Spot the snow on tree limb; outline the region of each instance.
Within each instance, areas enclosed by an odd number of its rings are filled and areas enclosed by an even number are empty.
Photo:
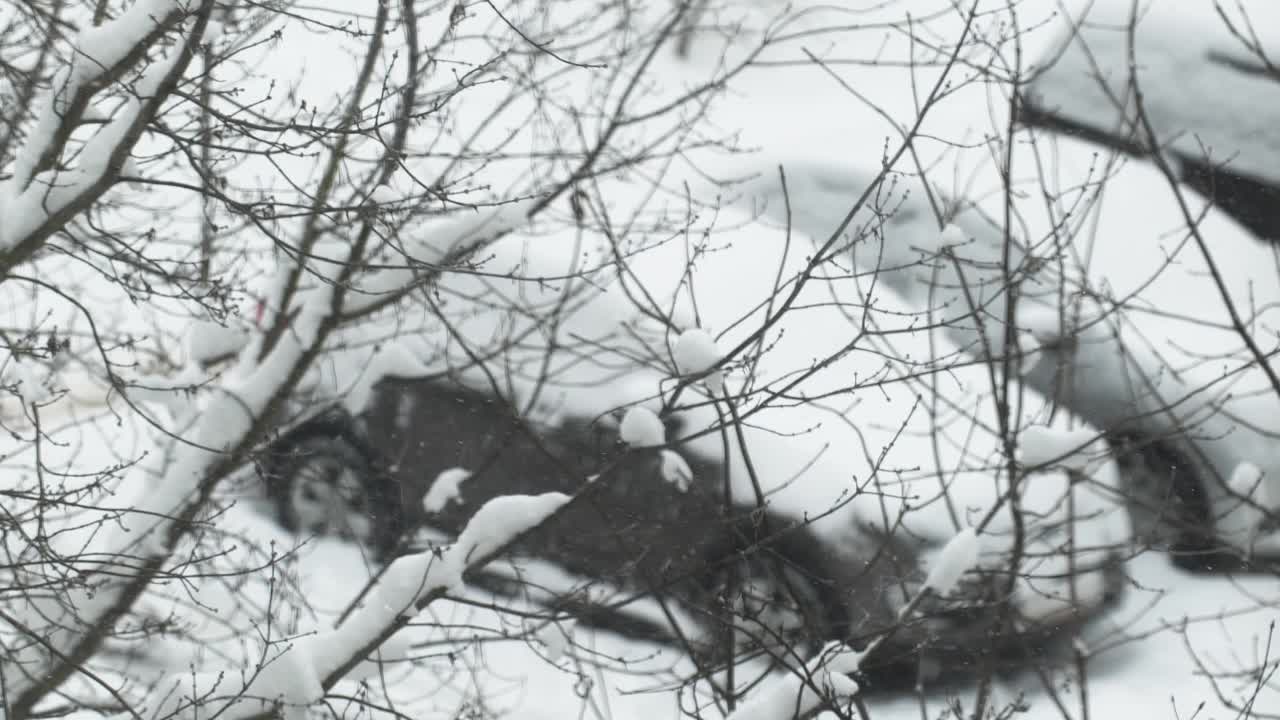
[[[134,86],[136,93],[81,150],[78,168],[64,172],[42,170],[54,166],[91,97],[106,84],[143,59],[160,38],[177,25],[193,7],[183,0],[139,0],[117,19],[82,34],[77,49],[79,57],[97,59],[79,62],[60,76],[46,105],[41,108],[25,151],[16,161],[14,174],[0,189],[0,279],[24,261],[71,218],[91,205],[111,186],[136,142],[190,62],[215,2],[203,0],[197,10],[197,19],[175,50],[144,68]]]
[[[704,328],[692,328],[681,333],[676,340],[673,350],[673,356],[680,374],[692,376],[705,376],[704,381],[714,394],[722,394],[724,385],[723,372],[719,370],[712,370],[724,359],[724,352],[720,350],[715,340]]]
[[[155,474],[159,481],[139,483],[136,494],[122,504],[132,510],[122,522],[105,525],[95,544],[99,557],[108,558],[92,572],[85,573],[85,582],[68,590],[63,596],[30,596],[16,610],[18,623],[41,636],[23,645],[13,645],[0,661],[0,670],[5,676],[12,717],[25,717],[38,700],[53,689],[96,650],[104,634],[130,606],[163,563],[179,535],[218,483],[251,440],[252,430],[272,404],[321,330],[324,314],[314,310],[299,316],[293,332],[242,383],[230,383],[200,408],[191,408],[186,423],[193,429],[185,439],[170,439],[168,451],[155,453],[141,471]],[[142,563],[134,560],[140,545],[147,555]],[[327,286],[321,292],[333,293]]]
[[[664,448],[660,453],[660,472],[663,479],[674,486],[681,492],[688,492],[693,482],[693,472],[684,457],[674,450]]]
[[[37,110],[37,119],[14,163],[14,171],[10,187],[19,192],[26,190],[35,175],[51,166],[79,120],[88,109],[89,98],[143,59],[147,50],[166,32],[177,26],[191,8],[185,0],[138,0],[117,18],[82,30],[75,41],[73,61],[53,78],[51,92],[46,95]]]
[[[536,206],[536,200],[522,200],[491,207],[420,231],[418,236],[404,241],[404,254],[413,261],[443,267],[469,259],[482,247],[527,223],[530,211]],[[360,294],[345,305],[344,313],[353,316],[363,314],[383,305],[389,298],[394,299],[420,281],[420,269],[413,267],[394,267],[380,270],[357,279]]]
[[[536,496],[514,495],[498,497],[487,502],[472,517],[454,544],[437,553],[430,551],[397,559],[356,611],[338,628],[317,636],[313,649],[317,670],[327,689],[341,680],[427,605],[458,587],[465,572],[482,567],[518,538],[550,517],[571,499],[561,493],[546,493]]]
[[[239,363],[201,408],[190,408],[180,426],[192,428],[184,438],[170,440],[171,447],[152,456],[156,461],[142,469],[162,479],[159,483],[140,483],[138,495],[122,504],[132,509],[125,522],[106,526],[96,546],[102,557],[119,559],[88,575],[86,583],[69,591],[72,597],[33,596],[17,612],[17,622],[29,630],[29,643],[14,648],[0,661],[13,716],[24,717],[39,699],[56,687],[93,653],[105,635],[162,566],[172,546],[221,479],[238,464],[270,411],[301,377],[329,331],[346,309],[341,285],[320,285],[296,296],[294,321],[261,363],[254,364],[256,341],[242,351]],[[554,498],[544,497],[522,504],[514,501],[481,508],[495,522],[479,522],[459,541],[466,557],[485,557],[501,546],[503,528],[530,528],[560,505]],[[503,231],[525,218],[519,209],[507,216],[501,212],[454,223],[432,236],[439,247],[470,248],[476,232]],[[397,271],[391,270],[370,275],[382,284],[395,281]],[[142,553],[144,562],[132,560]]]
[[[973,528],[965,528],[955,535],[945,546],[934,562],[923,585],[940,596],[946,596],[952,592],[964,574],[976,566],[980,549],[977,535]]]
[[[431,602],[460,587],[464,571],[479,568],[524,533],[548,518],[570,500],[561,492],[533,496],[512,495],[491,499],[475,514],[454,544],[437,551],[426,551],[397,558],[375,582],[358,607],[339,627],[283,642],[284,651],[263,653],[264,663],[237,678],[232,670],[173,674],[156,686],[153,703],[142,703],[143,718],[193,718],[214,716],[235,720],[272,716],[278,706],[288,715],[322,699],[326,689],[353,672]],[[137,717],[131,712],[114,716],[121,719]]]
[[[433,514],[442,512],[449,505],[457,501],[461,492],[461,484],[471,477],[472,472],[464,468],[455,466],[445,469],[438,474],[432,483],[422,501],[424,511]]]
[[[1225,539],[1244,549],[1247,554],[1252,553],[1254,544],[1257,539],[1269,513],[1275,510],[1277,503],[1275,498],[1271,498],[1268,485],[1263,472],[1256,464],[1247,461],[1243,461],[1236,466],[1228,480],[1228,488],[1238,499],[1238,505],[1224,518],[1220,521],[1220,529]]]
[[[467,564],[484,562],[513,539],[541,523],[553,514],[571,498],[563,493],[553,492],[534,496],[513,495],[495,498],[483,505],[470,520],[454,546]]]
[[[858,671],[863,655],[838,642],[831,642],[803,667],[774,680],[755,695],[748,697],[726,720],[785,720],[798,717],[805,717],[828,700],[851,697],[859,692],[858,684],[849,675]]]
[[[1033,425],[1024,428],[1018,437],[1019,460],[1027,466],[1058,465],[1068,469],[1084,472],[1104,455],[1106,448],[1095,445],[1099,440],[1097,432],[1089,427],[1081,427],[1074,430],[1065,430],[1042,425]]]

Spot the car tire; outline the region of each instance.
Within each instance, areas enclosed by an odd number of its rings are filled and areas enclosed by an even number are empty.
[[[309,536],[334,535],[354,541],[382,560],[392,554],[399,543],[405,528],[405,515],[400,491],[373,454],[354,434],[354,428],[330,416],[298,427],[273,444],[268,452],[263,470],[268,496],[283,527],[289,531]]]

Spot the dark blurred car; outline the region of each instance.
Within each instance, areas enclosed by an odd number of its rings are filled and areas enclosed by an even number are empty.
[[[558,491],[577,495],[560,513],[519,540],[513,553],[549,562],[575,576],[658,599],[666,622],[595,601],[583,593],[540,587],[554,608],[573,612],[586,622],[631,636],[672,642],[704,656],[707,661],[724,660],[724,647],[814,647],[830,639],[845,639],[858,646],[896,624],[898,612],[922,581],[918,546],[867,531],[865,541],[837,547],[819,538],[803,520],[752,507],[726,507],[722,493],[723,466],[685,454],[695,479],[687,493],[662,478],[658,450],[629,450],[618,440],[616,424],[592,418],[567,418],[550,427],[523,418],[498,396],[439,380],[385,379],[378,384],[366,411],[356,418],[334,409],[296,427],[271,445],[262,468],[282,524],[302,533],[335,533],[350,537],[383,559],[412,548],[413,531],[425,525],[448,535],[456,533],[485,501],[504,494]],[[1044,624],[1024,624],[991,647],[992,630],[1010,618],[1008,603],[995,602],[993,583],[974,583],[962,601],[930,602],[921,609],[933,618],[905,624],[863,665],[867,687],[909,689],[923,668],[977,668],[984,662],[1012,671],[1023,669],[1096,613],[1097,608]],[[463,467],[471,473],[456,500],[435,514],[424,511],[422,500],[442,471]],[[483,572],[468,578],[472,584],[513,596],[525,591],[512,577]],[[691,638],[675,620],[677,614],[694,618],[703,631]],[[1109,581],[1114,595],[1124,583],[1118,571]]]
[[[366,411],[356,418],[335,408],[295,427],[273,443],[262,465],[268,491],[284,527],[301,533],[342,535],[359,543],[380,559],[411,549],[413,531],[425,525],[449,535],[459,532],[473,513],[489,499],[512,493],[561,492],[580,495],[553,519],[520,539],[516,553],[551,561],[568,572],[617,586],[675,596],[686,609],[706,608],[730,575],[772,587],[775,596],[759,601],[775,613],[784,607],[793,617],[785,624],[816,636],[830,636],[841,622],[838,577],[874,564],[882,587],[897,573],[870,562],[855,563],[852,551],[832,558],[801,524],[748,508],[727,509],[715,488],[697,483],[686,493],[662,479],[657,450],[627,451],[612,427],[587,419],[569,419],[556,426],[539,425],[521,417],[500,398],[443,381],[386,379],[379,384]],[[456,500],[434,514],[425,512],[422,501],[436,478],[454,467],[470,472]],[[723,471],[687,457],[696,477],[719,478]],[[662,635],[664,631],[651,627],[640,634]]]

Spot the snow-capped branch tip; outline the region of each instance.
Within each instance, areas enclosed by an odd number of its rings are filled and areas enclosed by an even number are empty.
[[[802,668],[791,672],[767,684],[757,693],[747,698],[726,720],[783,720],[787,718],[807,716],[826,702],[853,697],[861,691],[859,685],[850,675],[859,671],[862,654],[839,642],[830,643]]]
[[[685,376],[704,376],[703,381],[713,392],[720,393],[723,388],[723,372],[717,369],[713,371],[725,355],[719,348],[714,338],[704,328],[692,328],[680,333],[673,346],[673,357],[678,371]]]
[[[537,495],[511,495],[494,498],[485,503],[470,520],[452,548],[452,552],[459,553],[466,563],[482,561],[512,542],[522,534],[540,524],[571,500],[570,496],[556,491]]]
[[[547,659],[554,664],[564,657],[572,644],[576,620],[571,618],[564,620],[549,621],[534,631],[534,639],[545,648]]]
[[[429,514],[436,514],[441,512],[450,504],[460,499],[461,484],[471,477],[472,473],[467,469],[459,467],[452,467],[439,472],[422,501],[422,508]]]
[[[660,470],[663,480],[673,485],[681,492],[688,492],[693,480],[693,474],[692,470],[682,455],[672,449],[663,449],[660,454],[661,463]]]
[[[438,551],[425,551],[396,558],[377,581],[360,606],[337,628],[319,633],[313,640],[314,660],[319,675],[329,681],[341,679],[360,666],[377,647],[370,639],[394,637],[396,631],[420,612],[432,599],[461,588],[464,571],[486,563],[521,535],[544,521],[568,502],[570,497],[562,493],[546,493],[537,496],[519,495],[501,496],[488,501],[474,514],[453,544]]]
[[[949,223],[944,226],[940,232],[941,246],[947,247],[965,244],[970,241],[970,235],[954,223]]]
[[[1257,465],[1248,461],[1240,461],[1233,470],[1229,482],[1229,487],[1232,492],[1244,498],[1252,498],[1258,505],[1269,507],[1268,489],[1263,480],[1263,472]]]
[[[977,566],[980,546],[976,531],[972,528],[965,528],[956,534],[945,546],[933,562],[923,587],[932,591],[939,596],[945,596],[951,594],[964,574]]]
[[[1269,512],[1276,510],[1276,498],[1271,497],[1271,493],[1262,470],[1252,462],[1242,460],[1234,468],[1228,482],[1228,489],[1239,498],[1239,505],[1228,513],[1219,527],[1223,537],[1242,546],[1248,555],[1254,554],[1258,540],[1262,535],[1262,529],[1267,520]]]
[[[621,440],[635,449],[665,446],[665,428],[661,420],[653,411],[646,407],[637,405],[628,409],[624,415],[619,428]]]

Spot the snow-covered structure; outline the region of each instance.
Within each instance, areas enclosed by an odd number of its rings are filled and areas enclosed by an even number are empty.
[[[1280,86],[1280,76],[1274,63],[1280,56],[1280,15],[1272,2],[1169,4],[1151,3],[1140,7],[1135,18],[1129,5],[1100,3],[1078,18],[1060,23],[1059,39],[1045,55],[1024,94],[1021,122],[1070,133],[1134,155],[1150,155],[1152,143],[1138,112],[1140,106],[1176,177],[1210,198],[1256,234],[1280,242]]]
[[[1251,236],[1219,211],[1196,206],[1196,234],[1183,223],[1177,198],[1158,194],[1168,186],[1153,167],[1125,166],[1110,182],[1108,200],[1098,211],[1101,234],[1067,233],[1029,207],[1018,206],[1019,218],[1032,232],[1005,231],[996,214],[979,205],[957,204],[944,229],[918,178],[892,173],[881,183],[874,172],[828,164],[792,162],[787,167],[789,198],[784,201],[780,185],[765,174],[746,186],[743,197],[776,223],[790,222],[793,229],[844,251],[865,275],[867,288],[890,287],[923,311],[959,351],[1018,375],[1041,394],[1055,398],[1097,428],[1169,449],[1189,486],[1183,493],[1202,506],[1186,522],[1196,541],[1183,543],[1199,552],[1225,541],[1236,557],[1246,552],[1225,516],[1244,501],[1227,490],[1227,481],[1241,462],[1253,463],[1268,477],[1280,477],[1280,458],[1274,442],[1277,393],[1271,359],[1278,342],[1272,328],[1280,301],[1273,248]],[[1116,222],[1130,193],[1139,193],[1151,207],[1143,225]],[[1087,188],[1091,168],[1060,167],[1064,187]],[[1203,252],[1196,238],[1209,238],[1213,248]],[[864,200],[847,224],[842,223],[863,194]],[[1229,304],[1241,323],[1234,325]]]
[[[810,242],[727,211],[691,246],[682,239],[603,252],[572,236],[509,236],[490,249],[489,273],[447,275],[441,284],[446,332],[422,332],[409,339],[423,370],[360,381],[371,393],[360,411],[389,483],[401,493],[407,527],[426,520],[420,503],[433,481],[455,466],[471,473],[429,521],[456,532],[480,503],[506,493],[563,492],[580,496],[519,546],[524,553],[552,559],[575,574],[645,591],[670,591],[704,624],[707,647],[717,647],[717,620],[705,614],[728,577],[739,576],[738,631],[757,636],[767,631],[811,640],[866,638],[890,627],[960,527],[981,526],[980,556],[955,597],[927,606],[939,622],[902,631],[862,668],[884,682],[915,666],[921,651],[937,659],[969,657],[988,622],[945,617],[1011,562],[1019,566],[1012,606],[1025,632],[1006,651],[1040,643],[1105,606],[1118,590],[1111,556],[1130,541],[1127,517],[1116,499],[1117,472],[1094,431],[1063,412],[1053,415],[1041,395],[1014,382],[1019,409],[1005,419],[995,410],[987,367],[973,362],[900,292],[850,268],[846,250],[815,256]],[[1031,426],[1085,442],[1066,456],[1019,459],[1009,451]],[[663,479],[673,450],[689,469],[688,488]],[[551,284],[542,277],[569,277],[574,266],[584,273],[584,282]],[[1017,511],[1005,499],[1011,477],[1020,485]]]

